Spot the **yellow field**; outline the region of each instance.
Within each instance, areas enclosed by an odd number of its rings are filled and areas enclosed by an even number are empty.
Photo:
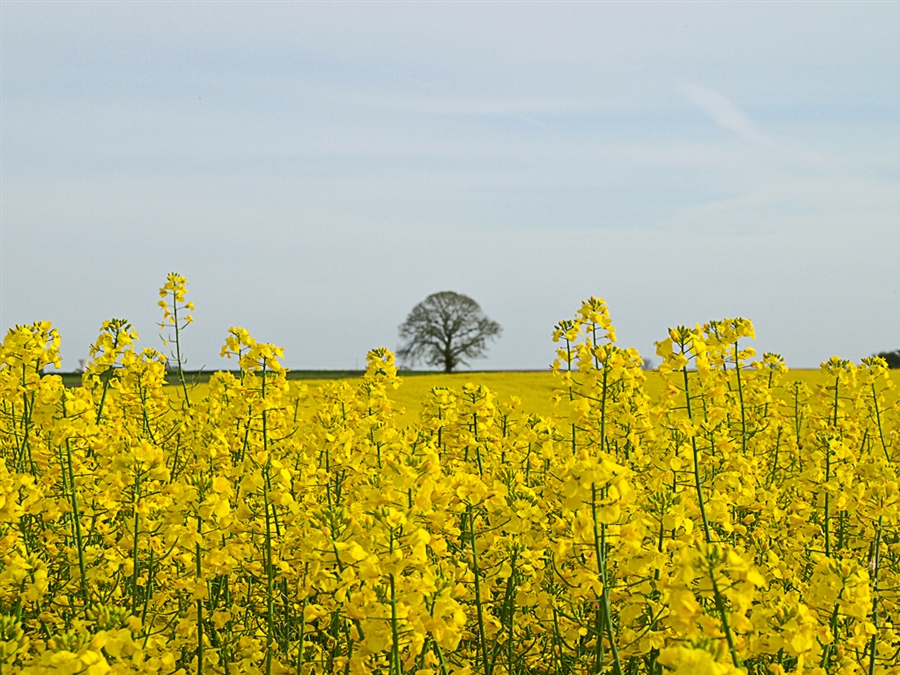
[[[554,393],[560,386],[560,378],[549,371],[515,371],[511,372],[471,372],[467,373],[418,375],[401,378],[400,386],[387,392],[390,399],[396,406],[395,412],[399,425],[409,425],[418,421],[425,395],[434,387],[448,387],[459,391],[467,383],[484,385],[496,394],[498,402],[510,403],[515,396],[521,401],[520,410],[548,417],[566,415],[552,400]],[[825,385],[829,376],[824,371],[817,369],[797,369],[789,371],[782,381],[783,386],[795,381],[800,381],[812,387]],[[663,379],[657,371],[646,371],[646,391],[654,400],[663,389]],[[291,387],[306,386],[312,395],[324,385],[335,381],[326,379],[290,380]],[[200,400],[208,393],[208,384],[198,384],[191,389],[191,399]],[[895,401],[900,390],[900,370],[890,371],[891,380],[898,386],[888,397],[890,402]],[[177,388],[173,386],[168,388],[173,396],[177,395]],[[312,410],[312,402],[303,409]]]
[[[896,377],[882,360],[831,360],[819,371],[789,371],[775,355],[752,364],[752,325],[742,318],[670,330],[657,371],[644,372],[637,351],[616,347],[605,304],[593,297],[555,335],[569,376],[540,372],[411,376],[400,382],[391,352],[372,350],[364,376],[352,380],[288,381],[277,346],[257,342],[243,329],[231,328],[224,350],[238,360],[241,374],[217,373],[192,391],[165,385],[166,360],[158,351],[135,349],[136,335],[123,319],[105,322],[80,387],[66,388],[61,378],[42,371],[59,360],[59,337],[47,322],[11,329],[0,350],[0,675],[288,675],[897,675],[900,671],[900,414]],[[173,275],[164,289],[165,323],[184,329],[184,280]]]
[[[544,416],[560,415],[560,408],[551,401],[555,391],[561,386],[559,378],[550,371],[542,372],[480,372],[451,374],[419,375],[402,379],[402,383],[398,389],[388,392],[391,400],[404,411],[398,411],[401,422],[409,425],[417,420],[425,394],[434,387],[441,386],[460,390],[464,384],[471,383],[484,385],[497,394],[499,402],[510,402],[514,396],[520,398],[522,410]],[[789,371],[782,384],[799,381],[812,386],[825,385],[829,376],[821,370],[802,369]],[[647,371],[646,391],[652,399],[657,399],[663,388],[663,379],[657,371]],[[900,370],[891,372],[892,381],[900,386]],[[312,388],[322,385],[321,381],[310,380],[306,382]]]

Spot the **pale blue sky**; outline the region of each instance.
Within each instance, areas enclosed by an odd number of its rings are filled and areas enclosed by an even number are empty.
[[[454,290],[474,297],[505,331],[476,369],[543,368],[553,360],[552,327],[592,294],[606,298],[622,344],[649,354],[668,326],[741,315],[755,321],[758,350],[780,351],[794,367],[811,367],[835,353],[853,360],[900,343],[900,3],[570,3],[4,2],[0,6],[0,317],[1,328],[48,318],[63,332],[64,369],[75,368],[107,317],[129,317],[148,346],[158,347],[156,292],[173,269],[187,276],[197,322],[184,336],[190,367],[222,368],[218,353],[230,325],[243,325],[258,339],[283,345],[292,368],[354,368],[373,346],[397,347],[397,328],[413,305],[434,291]]]

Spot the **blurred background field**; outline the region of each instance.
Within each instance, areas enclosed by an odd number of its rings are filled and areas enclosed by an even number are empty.
[[[483,371],[448,374],[440,373],[421,373],[401,374],[401,385],[388,393],[396,407],[397,419],[402,426],[414,423],[418,419],[426,394],[434,387],[447,387],[459,392],[468,383],[484,385],[497,395],[497,403],[510,403],[516,396],[520,402],[518,408],[520,412],[533,413],[546,417],[565,416],[565,409],[553,402],[553,396],[561,384],[561,378],[548,371]],[[291,387],[307,386],[309,397],[301,409],[311,410],[314,405],[316,390],[340,378],[351,383],[359,379],[360,373],[352,371],[293,371],[291,381]],[[799,381],[812,387],[831,384],[829,376],[819,369],[794,369],[782,379],[782,387],[789,387],[792,382]],[[646,390],[651,399],[656,399],[662,390],[662,377],[655,371],[646,371]],[[199,400],[207,395],[208,385],[202,380],[190,386],[191,398]],[[893,370],[889,372],[896,387],[889,395],[888,404],[896,402],[900,385],[900,370]],[[171,386],[172,395],[177,396],[178,390]]]

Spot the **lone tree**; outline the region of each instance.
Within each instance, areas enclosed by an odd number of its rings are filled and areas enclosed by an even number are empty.
[[[466,296],[448,290],[431,295],[414,307],[403,323],[399,327],[400,338],[404,341],[397,351],[398,356],[411,362],[422,361],[429,365],[442,367],[445,373],[451,373],[459,364],[466,364],[467,360],[484,356],[487,341],[501,335],[501,326],[485,316],[477,302]]]

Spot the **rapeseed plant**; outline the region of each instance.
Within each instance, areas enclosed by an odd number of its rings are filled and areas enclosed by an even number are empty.
[[[417,422],[405,425],[389,394],[401,384],[391,352],[381,347],[369,353],[363,377],[311,389],[287,380],[281,347],[258,342],[240,327],[228,330],[222,353],[237,360],[239,374],[216,373],[198,396],[183,378],[181,332],[191,319],[185,278],[172,273],[160,291],[161,328],[171,342],[181,405],[165,389],[166,356],[138,346],[138,336],[126,320],[104,322],[81,386],[69,389],[42,369],[59,361],[59,336],[48,322],[12,328],[0,348],[0,673],[253,673],[435,675],[738,673],[900,673],[900,636],[895,629],[900,583],[900,482],[895,465],[900,415],[884,361],[873,357],[857,365],[835,358],[822,365],[823,386],[794,381],[777,353],[755,358],[753,325],[747,319],[724,319],[693,327],[674,327],[659,344],[661,393],[652,393],[638,352],[618,346],[607,305],[595,297],[555,328],[558,412],[541,416],[479,384],[434,388],[424,397]]]

